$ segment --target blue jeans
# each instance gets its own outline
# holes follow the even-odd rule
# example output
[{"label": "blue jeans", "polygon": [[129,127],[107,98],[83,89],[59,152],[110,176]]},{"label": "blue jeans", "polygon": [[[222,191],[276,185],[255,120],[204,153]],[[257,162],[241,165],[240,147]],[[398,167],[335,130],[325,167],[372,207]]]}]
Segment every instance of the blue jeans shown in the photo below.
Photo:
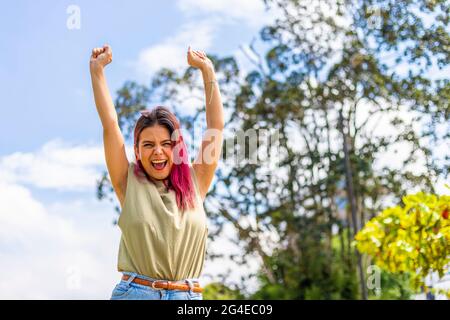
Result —
[{"label": "blue jeans", "polygon": [[[115,286],[110,299],[113,300],[202,300],[203,298],[202,293],[193,292],[193,291],[174,290],[156,289],[148,286],[142,285],[132,282],[136,277],[139,278],[154,281],[162,279],[155,279],[134,273],[130,272],[123,272],[123,274],[131,276],[126,281],[122,280]],[[193,289],[193,282],[198,282],[198,279],[186,279],[177,282],[186,283]]]}]

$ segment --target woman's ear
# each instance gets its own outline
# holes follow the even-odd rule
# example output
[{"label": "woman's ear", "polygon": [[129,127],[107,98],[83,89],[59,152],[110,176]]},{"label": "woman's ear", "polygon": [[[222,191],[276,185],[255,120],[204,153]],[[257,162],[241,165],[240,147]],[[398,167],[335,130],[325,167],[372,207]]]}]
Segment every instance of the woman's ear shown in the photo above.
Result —
[{"label": "woman's ear", "polygon": [[139,150],[136,146],[134,147],[136,158],[136,160],[140,160]]}]

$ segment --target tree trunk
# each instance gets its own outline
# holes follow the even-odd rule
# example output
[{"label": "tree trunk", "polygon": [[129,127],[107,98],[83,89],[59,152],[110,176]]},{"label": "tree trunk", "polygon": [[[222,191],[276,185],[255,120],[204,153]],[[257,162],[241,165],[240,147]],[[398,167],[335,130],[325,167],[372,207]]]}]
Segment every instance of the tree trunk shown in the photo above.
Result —
[{"label": "tree trunk", "polygon": [[[350,161],[348,146],[348,137],[344,129],[342,109],[339,112],[339,128],[341,132],[343,139],[344,163],[346,179],[346,184],[347,196],[350,206],[351,211],[352,227],[352,240],[359,229],[358,221],[357,216],[357,202],[353,186],[353,179]],[[367,291],[364,272],[362,264],[362,258],[358,251],[355,248],[355,253],[357,258],[358,268],[360,279],[360,285],[361,295],[363,300],[367,300]]]}]

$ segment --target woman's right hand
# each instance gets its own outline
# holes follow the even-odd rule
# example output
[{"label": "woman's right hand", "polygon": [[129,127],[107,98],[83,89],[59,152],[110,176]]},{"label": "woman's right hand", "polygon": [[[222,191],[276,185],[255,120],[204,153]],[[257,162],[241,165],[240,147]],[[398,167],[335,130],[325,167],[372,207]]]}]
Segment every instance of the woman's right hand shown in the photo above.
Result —
[{"label": "woman's right hand", "polygon": [[112,62],[112,51],[110,46],[106,44],[103,47],[99,48],[94,48],[91,55],[90,62],[90,67],[91,71],[94,71],[101,70],[107,65]]}]

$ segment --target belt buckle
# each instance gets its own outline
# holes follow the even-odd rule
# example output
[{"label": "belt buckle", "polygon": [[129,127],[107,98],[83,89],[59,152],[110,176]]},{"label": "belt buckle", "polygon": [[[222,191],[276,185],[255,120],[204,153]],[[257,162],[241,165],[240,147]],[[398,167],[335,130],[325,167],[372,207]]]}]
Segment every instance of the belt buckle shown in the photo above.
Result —
[{"label": "belt buckle", "polygon": [[156,282],[168,282],[165,280],[155,280],[157,281],[152,281],[152,286],[151,284],[152,289],[157,290],[164,290],[164,288],[156,288],[155,285]]}]

